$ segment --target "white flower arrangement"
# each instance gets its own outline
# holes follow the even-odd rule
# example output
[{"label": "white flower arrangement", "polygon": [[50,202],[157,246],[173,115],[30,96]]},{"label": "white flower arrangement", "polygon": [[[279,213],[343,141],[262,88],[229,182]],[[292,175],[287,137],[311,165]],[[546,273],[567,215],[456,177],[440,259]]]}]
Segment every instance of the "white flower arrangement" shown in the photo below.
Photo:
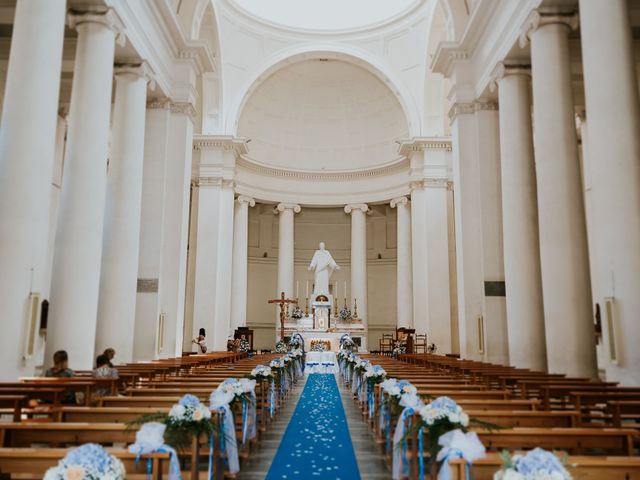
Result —
[{"label": "white flower arrangement", "polygon": [[284,367],[284,360],[283,362],[282,358],[274,358],[276,359],[272,359],[269,365],[271,369],[279,369]]},{"label": "white flower arrangement", "polygon": [[364,374],[364,378],[369,384],[374,385],[382,382],[386,377],[386,371],[379,365],[373,365],[369,364],[365,369]]},{"label": "white flower arrangement", "polygon": [[560,459],[553,453],[540,448],[536,448],[525,455],[515,455],[511,458],[507,452],[503,452],[503,457],[504,463],[502,469],[494,474],[494,480],[570,480],[573,478],[566,469]]},{"label": "white flower arrangement", "polygon": [[270,366],[261,365],[257,365],[250,373],[250,378],[254,379],[268,379],[273,378],[273,374],[272,370]]},{"label": "white flower arrangement", "polygon": [[301,358],[303,355],[303,353],[301,349],[297,348],[298,349],[294,349],[290,352],[289,353],[290,357],[293,357],[294,359]]},{"label": "white flower arrangement", "polygon": [[108,454],[101,445],[93,444],[85,444],[68,452],[64,458],[60,461],[56,467],[52,467],[45,473],[44,480],[123,480],[126,475],[125,468],[120,460]]},{"label": "white flower arrangement", "polygon": [[440,421],[448,421],[453,424],[457,424],[466,427],[469,425],[469,417],[456,402],[447,397],[438,397],[438,398],[421,408],[419,413],[423,421],[427,426],[431,426]]},{"label": "white flower arrangement", "polygon": [[176,424],[181,423],[200,422],[208,420],[211,418],[211,411],[195,396],[187,394],[179,402],[172,407],[169,413],[169,421]]}]

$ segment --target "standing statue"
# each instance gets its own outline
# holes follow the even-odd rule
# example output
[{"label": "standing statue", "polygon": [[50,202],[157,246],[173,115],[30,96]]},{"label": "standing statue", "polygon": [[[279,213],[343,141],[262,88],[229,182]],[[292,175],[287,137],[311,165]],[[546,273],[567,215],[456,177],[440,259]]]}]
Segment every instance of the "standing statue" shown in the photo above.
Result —
[{"label": "standing statue", "polygon": [[320,242],[319,246],[319,250],[316,250],[309,266],[308,270],[314,269],[314,281],[313,300],[319,295],[329,295],[329,280],[334,270],[339,270],[340,268],[337,264],[328,250],[326,250],[324,242]]}]

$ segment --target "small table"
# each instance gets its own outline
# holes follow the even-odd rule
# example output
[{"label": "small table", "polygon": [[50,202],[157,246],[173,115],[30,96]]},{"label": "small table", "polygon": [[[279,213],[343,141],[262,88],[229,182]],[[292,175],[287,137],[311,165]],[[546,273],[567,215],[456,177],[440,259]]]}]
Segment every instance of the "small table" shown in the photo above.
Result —
[{"label": "small table", "polygon": [[333,374],[338,372],[337,358],[335,352],[329,351],[323,352],[306,352],[306,360],[305,373],[312,373]]}]

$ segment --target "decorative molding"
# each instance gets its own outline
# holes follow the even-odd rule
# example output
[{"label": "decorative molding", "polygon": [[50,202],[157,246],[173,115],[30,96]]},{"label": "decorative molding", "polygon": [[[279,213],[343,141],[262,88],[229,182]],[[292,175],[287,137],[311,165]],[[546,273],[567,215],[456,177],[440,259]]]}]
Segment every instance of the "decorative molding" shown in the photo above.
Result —
[{"label": "decorative molding", "polygon": [[360,204],[349,204],[344,207],[344,212],[348,214],[350,214],[353,212],[357,211],[361,211],[362,213],[366,213],[369,211],[369,207],[367,204],[363,203],[358,203]]},{"label": "decorative molding", "polygon": [[498,83],[505,77],[513,75],[522,75],[531,77],[531,66],[528,64],[506,64],[501,61],[495,67],[490,77],[489,87],[491,92],[497,91]]},{"label": "decorative molding", "polygon": [[469,59],[469,55],[466,49],[461,46],[457,41],[444,41],[439,43],[430,66],[432,71],[443,74],[447,78],[451,75],[454,67],[457,62],[467,61]]},{"label": "decorative molding", "polygon": [[484,111],[494,111],[498,110],[498,105],[496,102],[484,101],[477,100],[473,102],[459,103],[454,103],[448,113],[448,117],[452,123],[459,115],[464,115],[473,114],[477,112]]},{"label": "decorative molding", "polygon": [[145,61],[138,63],[127,63],[114,65],[114,76],[123,75],[134,75],[143,79],[149,84],[151,89],[155,91],[155,73],[148,63]]},{"label": "decorative molding", "polygon": [[235,188],[235,181],[231,180],[227,180],[221,177],[216,177],[203,176],[194,179],[195,184],[199,187],[213,187],[215,186],[223,188]]},{"label": "decorative molding", "polygon": [[547,25],[556,24],[565,25],[570,31],[577,30],[579,23],[579,17],[577,12],[565,13],[545,13],[535,9],[528,16],[523,25],[519,39],[519,44],[521,48],[525,48],[531,40],[531,35],[536,32],[539,28]]},{"label": "decorative molding", "polygon": [[236,200],[239,204],[247,204],[251,207],[254,207],[256,204],[255,199],[251,197],[244,195],[239,195]]},{"label": "decorative molding", "polygon": [[188,102],[170,102],[170,109],[172,114],[182,114],[187,115],[194,123],[196,118],[197,112],[195,107],[192,103]]},{"label": "decorative molding", "polygon": [[405,206],[409,204],[409,198],[406,196],[400,196],[402,197],[398,197],[391,200],[390,203],[391,208],[396,208],[397,205],[405,205]]},{"label": "decorative molding", "polygon": [[247,138],[227,135],[194,135],[193,142],[193,147],[195,150],[216,149],[220,149],[226,151],[234,151],[237,156],[248,153],[248,149],[247,145],[249,141]]},{"label": "decorative molding", "polygon": [[405,157],[409,158],[413,153],[426,151],[427,150],[443,150],[449,152],[452,150],[452,142],[450,137],[414,137],[406,139],[401,139],[396,141],[399,145],[398,150],[399,154]]},{"label": "decorative molding", "polygon": [[149,109],[163,109],[170,110],[171,106],[171,102],[169,99],[165,98],[157,98],[155,99],[150,99],[147,103],[146,108]]},{"label": "decorative molding", "polygon": [[286,210],[293,210],[294,213],[299,213],[301,212],[301,208],[299,204],[287,203],[280,203],[274,208],[274,213],[280,213],[285,211]]},{"label": "decorative molding", "polygon": [[124,24],[113,8],[109,8],[105,10],[79,11],[70,10],[67,16],[67,23],[70,29],[77,29],[78,26],[85,23],[97,23],[105,26],[115,34],[116,41],[120,46],[124,46],[126,41],[124,33]]},{"label": "decorative molding", "polygon": [[451,190],[453,186],[453,182],[449,178],[443,177],[428,177],[421,180],[409,182],[409,186],[411,190],[420,190],[428,188],[444,188],[448,190]]}]

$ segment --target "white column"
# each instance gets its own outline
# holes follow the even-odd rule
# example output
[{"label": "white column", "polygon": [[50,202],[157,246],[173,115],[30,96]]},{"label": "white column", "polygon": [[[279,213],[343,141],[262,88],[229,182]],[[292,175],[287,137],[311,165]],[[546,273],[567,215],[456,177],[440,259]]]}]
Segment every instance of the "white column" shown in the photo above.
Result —
[{"label": "white column", "polygon": [[344,212],[351,215],[351,281],[350,302],[351,310],[357,301],[357,309],[358,317],[362,319],[366,330],[368,324],[367,295],[367,268],[366,215],[369,209],[368,205],[364,204],[353,204],[344,206]]},{"label": "white column", "polygon": [[411,217],[409,203],[409,199],[405,196],[391,200],[391,208],[397,208],[397,327],[413,328],[413,291],[411,239]]},{"label": "white column", "polygon": [[67,350],[71,366],[76,369],[88,369],[93,367],[102,244],[109,134],[115,37],[122,27],[114,11],[110,10],[105,14],[92,13],[70,15],[71,27],[77,28],[78,36],[70,106],[68,135],[52,276],[50,319],[47,335],[47,357],[51,358],[54,351],[61,349]]},{"label": "white column", "polygon": [[[301,208],[298,204],[279,203],[276,208],[276,212],[279,213],[279,231],[278,254],[278,263],[277,296],[280,297],[281,292],[284,292],[286,298],[291,298],[294,293],[294,215],[301,212]],[[276,325],[279,333],[280,324]]]},{"label": "white column", "polygon": [[[640,300],[637,289],[640,284],[640,162],[640,110],[628,2],[622,0],[611,2],[587,2],[580,0],[581,35],[585,93],[589,135],[588,153],[584,157],[590,171],[592,207],[594,226],[591,264],[597,277],[598,292],[603,295],[594,299],[601,307],[607,356],[604,363],[607,379],[634,385],[640,384],[640,350],[635,347],[634,339],[640,338],[640,323],[638,319]],[[607,314],[605,306],[607,296],[614,299],[617,331],[611,332],[607,327]],[[617,346],[618,362],[612,363],[610,348],[612,344]]]},{"label": "white column", "polygon": [[239,326],[246,326],[247,300],[248,250],[248,223],[249,207],[255,207],[255,199],[243,195],[239,195],[236,201],[234,217],[233,236],[232,288],[231,293],[231,315],[230,336]]},{"label": "white column", "polygon": [[25,306],[30,292],[41,293],[46,286],[49,209],[56,137],[56,129],[66,4],[65,0],[52,0],[44,2],[17,2],[12,35],[0,132],[0,303],[4,320],[0,349],[5,360],[0,367],[0,380],[14,379],[21,374],[31,375],[34,360],[23,361],[22,354],[25,343],[27,315]]},{"label": "white column", "polygon": [[147,64],[138,65],[123,65],[115,69],[116,84],[112,126],[111,148],[107,184],[105,217],[96,338],[96,351],[100,352],[109,347],[116,349],[118,362],[132,362],[135,321],[135,311],[140,230],[146,99],[147,84],[152,74]]},{"label": "white column", "polygon": [[141,223],[139,243],[139,259],[137,269],[138,282],[135,309],[136,308],[133,361],[153,360],[157,354],[155,334],[160,313],[159,283],[162,255],[163,235],[163,220],[165,208],[163,200],[165,196],[165,171],[168,159],[168,140],[170,136],[170,103],[166,101],[152,101],[147,105],[144,140],[144,156],[141,209]]},{"label": "white column", "polygon": [[501,63],[496,69],[495,76],[499,86],[501,163],[504,255],[509,352],[510,363],[516,367],[546,371],[546,353],[538,226],[537,201],[531,108],[530,69],[521,67],[507,67]]},{"label": "white column", "polygon": [[411,267],[413,292],[413,326],[418,334],[427,334],[430,338],[434,333],[431,325],[429,311],[429,276],[427,230],[427,209],[426,190],[424,186],[424,181],[416,181],[411,183],[411,225],[412,263]]},{"label": "white column", "polygon": [[484,324],[484,283],[482,229],[482,195],[480,181],[480,167],[478,157],[478,134],[474,103],[455,103],[450,112],[452,123],[452,144],[455,227],[458,311],[458,318],[459,347],[462,358],[480,360],[484,358],[486,350],[484,343],[487,333],[481,339],[479,324]]},{"label": "white column", "polygon": [[[158,289],[160,314],[155,320],[153,331],[146,333],[154,338],[158,358],[169,358],[181,355],[182,345],[185,303],[190,187],[193,146],[193,127],[194,109],[191,103],[172,103],[169,123],[164,183],[161,257]],[[164,322],[160,323],[160,317],[164,313]]]},{"label": "white column", "polygon": [[579,377],[592,377],[596,375],[596,366],[585,217],[575,124],[568,35],[576,17],[546,16],[534,10],[525,25],[523,37],[531,40],[535,144],[541,260],[548,368],[551,373],[560,372]]}]

